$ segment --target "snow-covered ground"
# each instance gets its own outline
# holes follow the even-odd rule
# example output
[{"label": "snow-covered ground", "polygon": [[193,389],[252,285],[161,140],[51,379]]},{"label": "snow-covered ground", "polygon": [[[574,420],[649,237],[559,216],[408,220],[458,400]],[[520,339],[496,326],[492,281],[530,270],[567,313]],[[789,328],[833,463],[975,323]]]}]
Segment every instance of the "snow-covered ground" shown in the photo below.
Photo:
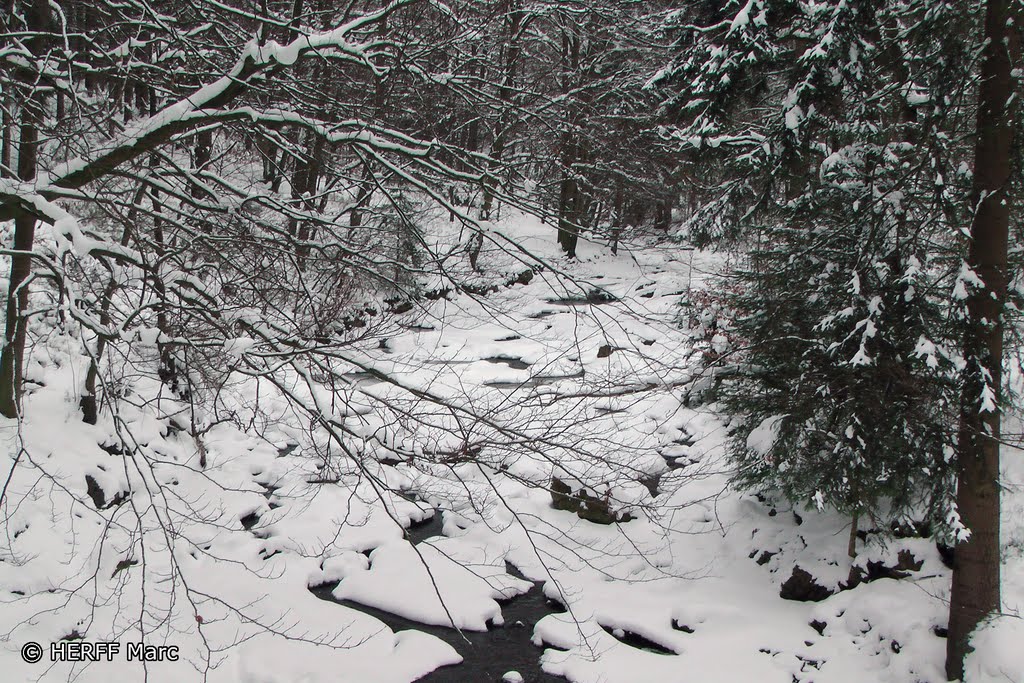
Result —
[{"label": "snow-covered ground", "polygon": [[[706,375],[704,362],[716,339],[688,326],[681,310],[722,266],[722,257],[669,245],[628,248],[613,257],[603,245],[582,244],[577,263],[558,259],[552,228],[517,215],[500,227],[549,267],[526,284],[514,284],[484,297],[453,293],[400,315],[353,352],[352,383],[316,397],[348,420],[358,463],[326,450],[325,435],[307,427],[272,388],[253,380],[233,386],[238,415],[252,414],[245,429],[223,421],[193,439],[177,404],[144,379],[124,380],[133,399],[97,427],[82,424],[76,399],[84,366],[73,343],[56,335],[36,342],[29,375],[39,382],[26,398],[26,419],[0,423],[6,471],[0,565],[1,680],[164,681],[401,683],[462,660],[453,645],[424,631],[391,629],[352,602],[427,624],[480,632],[503,625],[503,607],[541,581],[546,595],[567,608],[541,618],[532,633],[544,671],[581,683],[942,681],[949,574],[931,541],[917,538],[861,543],[857,563],[895,562],[905,549],[922,565],[903,580],[882,578],[814,603],[783,600],[779,589],[798,565],[831,590],[848,578],[847,519],[779,504],[729,489],[723,451],[731,418],[688,391]],[[969,661],[969,681],[1024,681],[1024,462],[1017,451],[1006,451],[1004,617],[978,637],[979,650]],[[66,638],[178,645],[180,662],[128,662],[124,650],[110,662],[50,663],[49,642]],[[582,484],[624,522],[604,526],[552,506],[551,477]],[[408,424],[378,407],[408,397],[410,389],[427,391],[454,406],[447,411],[428,400],[407,404]],[[433,514],[441,514],[443,534],[412,545],[403,530]],[[516,271],[515,261],[495,247],[481,257],[484,269]],[[24,663],[21,648],[30,640],[44,645],[43,662]],[[309,588],[335,582],[334,602],[318,599]],[[405,454],[405,461],[379,462],[386,446]],[[378,381],[365,367],[387,374],[400,385]],[[452,680],[478,680],[454,667]],[[576,285],[551,273],[559,267]]]}]

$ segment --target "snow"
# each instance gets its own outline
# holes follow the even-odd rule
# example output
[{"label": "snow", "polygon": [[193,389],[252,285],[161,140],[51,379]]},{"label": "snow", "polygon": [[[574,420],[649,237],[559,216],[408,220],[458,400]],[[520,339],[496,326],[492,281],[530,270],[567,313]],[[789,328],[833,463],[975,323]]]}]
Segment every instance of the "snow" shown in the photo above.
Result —
[{"label": "snow", "polygon": [[1024,618],[1018,615],[1003,615],[991,620],[976,632],[971,640],[971,646],[976,649],[967,658],[965,664],[965,681],[972,683],[991,683],[1024,680],[1024,649],[1020,648],[1024,640]]},{"label": "snow", "polygon": [[443,539],[414,546],[404,540],[383,545],[370,552],[368,569],[350,571],[334,592],[335,597],[354,601],[424,623],[481,631],[487,630],[488,622],[498,625],[503,623],[498,600],[507,600],[528,590],[531,584],[511,576],[505,572],[504,557],[488,557],[484,548],[473,548],[455,539]]},{"label": "snow", "polygon": [[754,429],[749,433],[746,443],[747,448],[758,455],[763,457],[768,455],[772,450],[777,439],[778,430],[785,415],[777,415],[765,419]]},{"label": "snow", "polygon": [[[868,582],[815,604],[782,600],[778,590],[798,565],[833,590],[850,576],[845,544],[849,520],[825,510],[795,509],[731,489],[724,454],[731,420],[715,404],[689,405],[683,390],[704,371],[693,333],[678,323],[679,306],[722,265],[719,255],[670,249],[627,249],[612,257],[604,245],[581,241],[579,263],[560,261],[548,225],[515,213],[490,227],[479,262],[491,272],[515,272],[522,265],[502,249],[510,239],[582,284],[574,289],[547,272],[481,299],[462,295],[430,302],[386,327],[387,353],[371,342],[349,349],[352,373],[371,368],[394,377],[396,384],[360,377],[334,395],[324,387],[304,387],[297,370],[287,388],[346,428],[360,465],[326,450],[331,442],[322,430],[309,430],[271,384],[250,379],[228,386],[240,415],[252,416],[251,429],[217,423],[200,437],[208,465],[199,467],[199,445],[189,433],[170,428],[188,414],[155,383],[137,379],[117,420],[85,426],[76,410],[84,361],[55,338],[37,344],[32,359],[44,385],[29,391],[24,423],[0,422],[8,470],[22,451],[3,505],[7,535],[0,549],[0,594],[5,599],[0,660],[5,680],[67,680],[71,664],[35,668],[21,661],[20,646],[31,639],[45,644],[78,630],[91,639],[166,642],[181,646],[184,662],[152,664],[150,681],[177,681],[202,671],[211,683],[318,681],[405,683],[463,658],[437,636],[411,629],[395,631],[359,607],[376,608],[425,624],[482,632],[505,622],[505,605],[540,581],[544,593],[567,608],[540,618],[532,634],[544,670],[578,683],[687,682],[695,680],[838,683],[940,681],[945,641],[934,632],[945,623],[950,576],[932,543],[919,538],[859,544],[856,564],[893,559],[908,549],[924,566],[906,579]],[[1005,614],[975,635],[967,682],[1024,681],[1021,649],[1024,588],[1024,459],[1006,457]],[[547,487],[553,472],[581,485],[632,521],[603,526],[553,508]],[[443,411],[423,400],[414,404],[417,425],[397,430],[384,406],[408,396],[403,386],[431,392],[473,412]],[[82,683],[141,680],[141,667],[122,660],[73,670]],[[763,419],[745,443],[752,452],[768,456],[785,415]],[[405,530],[439,513],[441,534],[412,544]],[[552,303],[585,294],[596,287],[616,297],[595,307]],[[108,501],[130,490],[128,502],[97,510],[87,494],[87,474]],[[224,343],[224,352],[235,360],[253,352],[259,341],[241,335]],[[914,352],[930,360],[945,353],[923,337]],[[483,447],[475,461],[459,461],[459,448],[478,441]],[[130,458],[100,448],[124,441],[135,449]],[[408,456],[404,462],[376,462],[390,447]],[[334,584],[331,602],[314,596],[309,588]],[[155,345],[157,330],[139,330],[139,340]],[[448,461],[426,457],[438,451],[454,454]],[[525,676],[509,670],[502,680],[523,681]],[[660,476],[655,494],[642,482]]]},{"label": "snow", "polygon": [[729,30],[730,33],[744,28],[751,22],[751,11],[755,8],[755,4],[763,8],[763,3],[752,0],[748,0],[747,4],[738,12],[731,22]]},{"label": "snow", "polygon": [[953,294],[953,299],[961,301],[966,300],[969,295],[968,287],[979,289],[984,289],[984,283],[976,273],[964,262],[962,264],[954,285]]},{"label": "snow", "polygon": [[802,109],[798,106],[794,106],[785,112],[785,124],[787,128],[793,131],[798,131],[801,121],[804,117]]}]

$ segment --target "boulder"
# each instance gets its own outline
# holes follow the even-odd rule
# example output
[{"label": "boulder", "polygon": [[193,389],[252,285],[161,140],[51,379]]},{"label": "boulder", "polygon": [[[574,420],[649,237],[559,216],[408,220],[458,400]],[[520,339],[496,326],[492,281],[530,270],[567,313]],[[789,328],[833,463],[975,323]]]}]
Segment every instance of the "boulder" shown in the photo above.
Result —
[{"label": "boulder", "polygon": [[619,516],[610,508],[610,500],[607,496],[602,498],[593,495],[582,486],[575,488],[556,476],[552,476],[550,488],[552,499],[552,504],[555,509],[573,512],[582,519],[600,524],[609,524],[628,521],[633,518],[627,513]]}]

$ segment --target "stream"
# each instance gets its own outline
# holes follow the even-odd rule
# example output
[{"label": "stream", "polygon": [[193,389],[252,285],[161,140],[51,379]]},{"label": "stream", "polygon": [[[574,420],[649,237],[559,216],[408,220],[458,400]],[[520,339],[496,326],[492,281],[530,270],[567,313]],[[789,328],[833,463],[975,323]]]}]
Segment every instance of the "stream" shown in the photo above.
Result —
[{"label": "stream", "polygon": [[[452,646],[463,659],[462,663],[440,668],[418,679],[418,683],[500,683],[507,672],[518,672],[525,683],[557,683],[567,679],[543,672],[539,660],[543,650],[532,642],[534,627],[539,620],[550,614],[564,613],[564,606],[543,596],[542,582],[537,582],[525,593],[501,603],[504,626],[492,626],[486,631],[459,631],[454,628],[425,624],[376,608],[337,598],[332,594],[340,582],[336,581],[310,587],[310,591],[320,599],[339,604],[376,618],[393,631],[415,630],[431,634]],[[511,390],[548,385],[561,380],[582,378],[582,370],[564,375],[535,375],[521,381],[498,381],[484,382],[488,387]],[[441,512],[436,512],[433,516],[410,526],[406,531],[407,539],[414,544],[442,534]],[[595,290],[582,299],[552,299],[547,303],[562,308],[607,303],[615,299]],[[503,364],[514,370],[529,370],[532,365],[515,356],[496,355],[479,360],[494,364]],[[373,384],[381,380],[372,372],[350,372],[345,377],[354,383]],[[506,569],[510,575],[525,579],[517,569],[509,564]],[[557,310],[546,310],[530,317],[538,318],[556,314]],[[478,361],[436,361],[445,365],[468,364]],[[411,326],[412,331],[429,331],[427,326]],[[658,481],[644,482],[654,492]],[[498,341],[520,339],[516,334]]]},{"label": "stream", "polygon": [[[471,631],[458,631],[453,628],[424,624],[378,609],[347,600],[334,598],[333,592],[340,582],[330,582],[309,588],[311,592],[320,599],[340,604],[378,619],[393,631],[412,629],[431,634],[451,645],[464,658],[461,664],[442,667],[418,679],[417,683],[499,683],[506,672],[517,671],[523,678],[524,683],[557,683],[566,679],[542,672],[538,661],[543,650],[533,644],[532,637],[535,623],[546,615],[564,612],[564,607],[543,595],[541,582],[537,582],[528,592],[501,603],[504,626],[493,626],[485,632]],[[436,513],[430,518],[412,525],[407,531],[408,540],[415,544],[432,537],[441,535],[442,522],[440,513]],[[524,578],[511,564],[506,571],[520,578]]]}]

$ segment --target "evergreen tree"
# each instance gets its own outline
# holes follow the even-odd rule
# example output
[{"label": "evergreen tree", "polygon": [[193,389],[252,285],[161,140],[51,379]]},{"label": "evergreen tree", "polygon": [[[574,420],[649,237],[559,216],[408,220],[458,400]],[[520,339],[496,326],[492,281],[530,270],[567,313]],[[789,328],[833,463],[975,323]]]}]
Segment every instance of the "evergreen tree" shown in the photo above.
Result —
[{"label": "evergreen tree", "polygon": [[838,509],[856,519],[926,514],[955,536],[964,534],[951,497],[960,381],[958,295],[962,282],[956,279],[970,204],[969,145],[962,141],[971,132],[975,83],[971,47],[961,37],[978,35],[976,7],[954,2],[772,3],[754,0],[715,7],[702,5],[670,15],[682,57],[656,81],[673,92],[665,107],[673,122],[664,135],[686,154],[696,195],[689,224],[698,238],[739,237],[751,244],[750,259],[739,273],[737,336],[746,347],[740,374],[723,388],[728,407],[750,415],[732,447],[741,486],[779,489],[791,500]]}]

